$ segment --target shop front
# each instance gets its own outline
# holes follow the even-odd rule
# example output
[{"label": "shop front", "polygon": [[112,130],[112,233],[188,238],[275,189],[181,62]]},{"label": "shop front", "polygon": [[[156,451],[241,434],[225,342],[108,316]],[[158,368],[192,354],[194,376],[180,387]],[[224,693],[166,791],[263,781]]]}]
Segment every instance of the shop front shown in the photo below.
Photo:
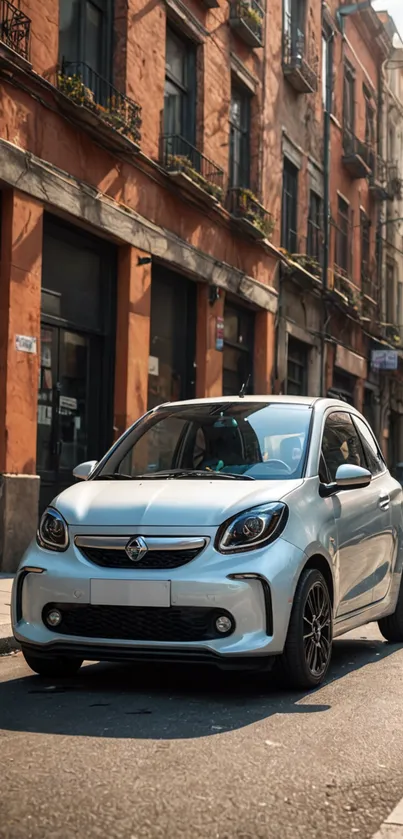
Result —
[{"label": "shop front", "polygon": [[113,409],[116,254],[114,246],[62,224],[50,217],[44,220],[42,267],[40,353],[39,363],[37,433],[37,472],[41,478],[40,511],[61,491],[72,482],[72,471],[79,462],[100,457],[113,440]]}]

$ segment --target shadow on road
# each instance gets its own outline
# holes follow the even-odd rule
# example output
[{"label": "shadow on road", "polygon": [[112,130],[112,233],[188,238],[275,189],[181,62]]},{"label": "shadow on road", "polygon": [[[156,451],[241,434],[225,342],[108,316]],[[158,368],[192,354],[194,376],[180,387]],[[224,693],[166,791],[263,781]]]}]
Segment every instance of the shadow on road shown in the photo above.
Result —
[{"label": "shadow on road", "polygon": [[[74,679],[53,681],[30,675],[0,683],[0,730],[93,737],[154,739],[167,740],[210,736],[244,727],[277,714],[325,713],[331,705],[318,703],[321,690],[300,694],[282,688],[274,672],[265,676],[237,673],[225,673],[201,667],[143,666],[95,664],[85,666]],[[378,641],[343,639],[335,642],[331,669],[326,684],[330,684],[363,667],[372,666],[397,651],[399,647]]]}]

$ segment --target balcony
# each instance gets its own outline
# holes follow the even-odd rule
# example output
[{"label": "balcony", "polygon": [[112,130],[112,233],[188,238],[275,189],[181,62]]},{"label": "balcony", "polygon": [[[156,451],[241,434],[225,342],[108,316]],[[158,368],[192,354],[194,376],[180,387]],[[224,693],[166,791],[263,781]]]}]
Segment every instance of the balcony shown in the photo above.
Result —
[{"label": "balcony", "polygon": [[264,34],[264,13],[263,9],[256,0],[230,0],[230,26],[247,45],[253,48],[258,48],[263,46]]},{"label": "balcony", "polygon": [[349,309],[359,315],[362,307],[361,298],[361,289],[354,283],[350,280],[343,269],[336,265],[334,267],[332,292],[337,299]]},{"label": "balcony", "polygon": [[371,151],[369,157],[370,172],[369,179],[369,184],[370,192],[374,199],[380,201],[385,201],[388,197],[388,187],[387,164],[380,156]]},{"label": "balcony", "polygon": [[62,67],[57,76],[57,85],[60,92],[68,99],[72,117],[81,123],[85,123],[91,129],[96,131],[97,136],[102,135],[104,140],[108,139],[108,146],[119,149],[133,149],[133,144],[139,144],[141,137],[141,109],[139,105],[112,86],[110,82],[100,76],[87,65],[83,63],[63,62]]},{"label": "balcony", "polygon": [[29,62],[30,40],[30,30],[31,22],[29,18],[8,0],[0,0],[0,42],[2,42],[22,58]]},{"label": "balcony", "polygon": [[310,46],[308,51],[305,40],[305,35],[294,27],[291,16],[286,16],[285,29],[283,37],[283,71],[284,75],[297,93],[315,93],[318,89],[318,55],[315,49],[314,43],[310,41]]},{"label": "balcony", "polygon": [[207,203],[214,205],[221,201],[223,197],[224,173],[216,164],[204,155],[195,147],[179,135],[162,135],[160,143],[160,156],[162,165],[173,179],[185,190]]},{"label": "balcony", "polygon": [[239,228],[256,240],[261,239],[269,239],[273,232],[275,225],[273,217],[260,203],[256,197],[250,190],[238,187],[229,189],[227,203],[227,207],[233,219]]},{"label": "balcony", "polygon": [[343,132],[343,156],[342,160],[345,168],[353,179],[363,179],[369,177],[371,172],[370,165],[370,156],[371,150],[366,144],[358,139],[350,130],[345,128]]}]

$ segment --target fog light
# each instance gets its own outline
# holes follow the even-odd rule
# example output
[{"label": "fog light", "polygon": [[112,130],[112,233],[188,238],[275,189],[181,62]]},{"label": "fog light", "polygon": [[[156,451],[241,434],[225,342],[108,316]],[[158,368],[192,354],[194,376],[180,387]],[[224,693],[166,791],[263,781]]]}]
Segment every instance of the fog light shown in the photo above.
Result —
[{"label": "fog light", "polygon": [[217,618],[216,623],[216,627],[218,631],[222,633],[226,633],[231,630],[232,626],[232,624],[231,619],[224,615]]},{"label": "fog light", "polygon": [[49,612],[46,617],[46,623],[51,627],[55,627],[57,626],[61,623],[62,619],[62,614],[58,609],[54,609],[50,611]]}]

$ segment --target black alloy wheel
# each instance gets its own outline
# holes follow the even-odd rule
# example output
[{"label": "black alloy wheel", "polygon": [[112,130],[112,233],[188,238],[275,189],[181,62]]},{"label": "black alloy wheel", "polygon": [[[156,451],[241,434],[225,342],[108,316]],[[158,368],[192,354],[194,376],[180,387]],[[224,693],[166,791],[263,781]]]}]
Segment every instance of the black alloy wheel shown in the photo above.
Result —
[{"label": "black alloy wheel", "polygon": [[333,628],[332,613],[332,605],[327,583],[322,574],[316,569],[306,569],[302,573],[296,589],[290,620],[288,634],[281,661],[282,667],[290,686],[297,689],[309,689],[319,686],[325,677],[331,661]]}]

